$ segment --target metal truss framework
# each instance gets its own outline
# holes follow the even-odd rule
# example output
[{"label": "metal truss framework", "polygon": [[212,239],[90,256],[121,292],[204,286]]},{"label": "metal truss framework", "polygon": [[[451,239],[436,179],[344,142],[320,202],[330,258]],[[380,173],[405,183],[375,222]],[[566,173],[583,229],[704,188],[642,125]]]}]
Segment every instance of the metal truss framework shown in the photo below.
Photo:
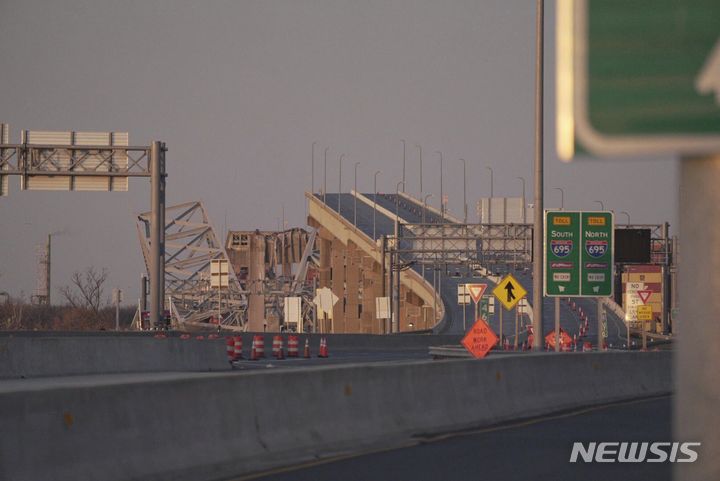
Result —
[{"label": "metal truss framework", "polygon": [[17,175],[27,178],[31,176],[61,176],[80,177],[84,176],[107,177],[151,177],[150,154],[151,146],[88,146],[64,145],[0,144],[0,176]]},{"label": "metal truss framework", "polygon": [[67,190],[75,190],[76,180],[82,178],[108,178],[108,190],[112,190],[113,178],[145,177],[151,179],[151,223],[150,236],[153,240],[153,247],[149,251],[148,269],[151,273],[150,319],[154,325],[160,325],[164,296],[161,279],[164,279],[163,262],[165,241],[163,235],[165,200],[165,156],[166,148],[164,143],[155,140],[148,146],[90,145],[75,145],[27,143],[28,131],[24,131],[24,143],[14,144],[8,142],[9,134],[9,125],[0,123],[0,195],[7,195],[8,183],[8,175],[21,176],[21,185],[27,189],[29,179],[47,177],[68,177],[69,181]]},{"label": "metal truss framework", "polygon": [[532,224],[407,224],[401,223],[399,227],[399,248],[395,250],[402,263],[411,263],[419,265],[464,265],[490,266],[501,264],[517,266],[530,264],[532,260]]},{"label": "metal truss framework", "polygon": [[[165,208],[165,295],[170,298],[177,318],[181,321],[193,322],[206,321],[209,317],[219,314],[224,325],[242,326],[244,322],[244,314],[247,304],[244,293],[232,269],[229,278],[229,287],[218,293],[217,289],[210,289],[210,262],[216,259],[229,260],[216,235],[210,222],[204,205],[200,202],[189,202]],[[150,212],[138,215],[137,227],[141,248],[148,270],[150,259]]]},{"label": "metal truss framework", "polygon": [[[173,318],[181,323],[209,325],[208,319],[219,315],[221,325],[232,329],[245,330],[247,322],[248,294],[257,293],[264,295],[267,308],[275,312],[278,317],[282,318],[285,298],[289,296],[302,296],[302,319],[307,325],[313,321],[315,285],[305,279],[309,264],[315,263],[315,246],[316,230],[311,231],[298,268],[294,276],[269,278],[258,281],[240,280],[233,268],[229,270],[229,287],[219,292],[217,288],[210,288],[210,264],[212,260],[221,259],[232,265],[225,249],[219,241],[202,202],[196,201],[166,207],[165,242],[165,295],[170,301]],[[139,214],[136,225],[142,253],[147,267],[150,259],[150,212]],[[280,249],[281,243],[277,241],[276,249]],[[281,237],[285,232],[273,234]],[[276,254],[273,259],[281,258]]]},{"label": "metal truss framework", "polygon": [[[399,248],[394,250],[400,257],[401,262],[422,265],[485,265],[490,266],[503,264],[515,267],[532,264],[532,246],[533,224],[439,224],[435,223],[415,224],[399,223]],[[651,264],[672,265],[674,239],[667,236],[667,225],[619,225],[615,228],[649,229],[651,233]]]}]

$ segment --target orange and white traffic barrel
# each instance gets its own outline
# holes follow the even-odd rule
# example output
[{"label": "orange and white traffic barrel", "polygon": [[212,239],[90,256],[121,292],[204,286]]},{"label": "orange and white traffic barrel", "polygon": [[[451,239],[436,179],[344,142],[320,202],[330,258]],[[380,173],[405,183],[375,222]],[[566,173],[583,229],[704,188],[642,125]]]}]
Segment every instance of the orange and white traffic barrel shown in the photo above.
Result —
[{"label": "orange and white traffic barrel", "polygon": [[288,348],[287,357],[299,357],[299,341],[298,336],[294,335],[290,335],[288,338]]}]

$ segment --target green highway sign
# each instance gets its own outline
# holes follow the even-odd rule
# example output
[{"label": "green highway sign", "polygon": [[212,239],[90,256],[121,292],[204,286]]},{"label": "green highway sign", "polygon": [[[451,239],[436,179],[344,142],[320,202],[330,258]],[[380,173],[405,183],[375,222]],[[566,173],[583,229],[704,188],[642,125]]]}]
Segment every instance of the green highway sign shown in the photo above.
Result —
[{"label": "green highway sign", "polygon": [[557,137],[558,155],[564,160],[571,160],[577,147],[596,155],[626,155],[660,153],[720,153],[720,3],[716,0],[557,0]]},{"label": "green highway sign", "polygon": [[545,233],[544,258],[545,262],[544,295],[554,297],[608,297],[613,295],[614,234],[614,221],[612,212],[545,211]]}]

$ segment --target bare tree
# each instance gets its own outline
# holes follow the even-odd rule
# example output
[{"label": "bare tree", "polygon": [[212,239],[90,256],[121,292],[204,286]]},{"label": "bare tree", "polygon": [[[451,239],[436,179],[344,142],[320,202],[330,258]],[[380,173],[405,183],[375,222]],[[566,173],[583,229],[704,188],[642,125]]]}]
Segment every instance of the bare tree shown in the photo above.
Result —
[{"label": "bare tree", "polygon": [[99,312],[103,304],[103,299],[104,285],[108,276],[108,271],[104,268],[98,272],[92,267],[87,267],[83,273],[78,272],[74,272],[71,278],[71,284],[60,288],[60,293],[72,307],[91,310],[96,314]]}]

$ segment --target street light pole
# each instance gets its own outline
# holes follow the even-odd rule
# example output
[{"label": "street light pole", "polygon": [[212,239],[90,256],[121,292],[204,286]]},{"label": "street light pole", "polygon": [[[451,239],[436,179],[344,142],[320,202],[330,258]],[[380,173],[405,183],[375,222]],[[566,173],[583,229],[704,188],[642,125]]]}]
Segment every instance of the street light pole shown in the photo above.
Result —
[{"label": "street light pole", "polygon": [[[427,202],[429,198],[433,197],[432,193],[425,195],[423,199],[423,206],[422,217],[421,219],[423,224],[427,223],[426,222]],[[425,265],[423,262],[421,269],[421,274],[423,279],[425,279],[424,274],[425,269]]]},{"label": "street light pole", "polygon": [[466,160],[463,158],[458,159],[461,160],[463,164],[463,193],[464,223],[467,224],[467,211],[466,188]]},{"label": "street light pole", "polygon": [[488,203],[488,223],[492,224],[492,200],[494,196],[494,176],[493,169],[488,166],[484,167],[490,171],[490,195]]},{"label": "street light pole", "polygon": [[311,171],[311,194],[314,194],[314,154],[315,146],[317,143],[317,141],[313,141],[312,144],[312,150]]},{"label": "street light pole", "polygon": [[420,180],[419,184],[420,190],[419,188],[420,194],[421,196],[423,191],[422,174],[423,167],[422,160],[422,149],[421,145],[417,144],[414,145],[419,149],[419,155],[420,175],[419,180]]},{"label": "street light pole", "polygon": [[374,173],[373,204],[373,240],[377,239],[376,238],[376,212],[377,204],[376,200],[377,192],[377,178],[378,174],[383,173],[379,170]]},{"label": "street light pole", "polygon": [[[406,141],[402,138],[401,141],[403,145],[403,154],[402,175],[402,181],[405,182],[406,178],[405,176],[406,172]],[[403,184],[403,192],[405,192],[405,187]]]},{"label": "street light pole", "polygon": [[342,171],[342,161],[345,156],[344,152],[343,154],[340,155],[339,160],[339,181],[337,205],[338,209],[338,213],[341,217],[341,205],[340,196],[342,189],[341,191]]},{"label": "street light pole", "polygon": [[543,154],[544,140],[543,109],[544,97],[544,0],[536,0],[536,33],[535,44],[536,48],[535,63],[535,123],[534,186],[533,269],[533,321],[534,335],[533,348],[539,351],[542,347],[543,333],[543,247],[544,237],[543,226],[544,204],[544,161]]},{"label": "street light pole", "polygon": [[395,258],[396,256],[395,266],[397,273],[396,277],[397,287],[394,293],[395,307],[394,311],[396,318],[396,331],[400,333],[400,290],[401,286],[400,277],[401,273],[400,270],[399,241],[399,191],[400,185],[404,186],[404,182],[401,181],[396,184],[396,207],[395,232]]},{"label": "street light pole", "polygon": [[441,205],[440,203],[441,211],[441,218],[444,222],[445,215],[444,214],[444,206],[443,183],[443,155],[441,151],[435,151],[435,153],[439,154],[440,158],[440,197]]},{"label": "street light pole", "polygon": [[527,222],[526,217],[526,182],[524,177],[520,176],[516,177],[516,178],[522,181],[522,217],[524,225]]},{"label": "street light pole", "polygon": [[556,187],[555,186],[554,190],[558,190],[560,192],[561,196],[561,205],[560,210],[564,210],[564,191],[562,188]]},{"label": "street light pole", "polygon": [[354,188],[353,211],[353,225],[357,228],[357,168],[360,162],[354,162]]},{"label": "street light pole", "polygon": [[627,223],[626,225],[630,226],[630,216],[628,212],[624,211],[623,211],[619,213],[626,215],[627,217]]},{"label": "street light pole", "polygon": [[423,225],[426,221],[427,203],[428,198],[434,197],[433,196],[433,194],[428,194],[424,196],[423,203],[422,221]]},{"label": "street light pole", "polygon": [[604,205],[602,201],[598,200],[595,200],[592,202],[597,203],[600,205],[600,210],[603,210],[604,212]]},{"label": "street light pole", "polygon": [[327,155],[329,148],[330,147],[326,147],[324,151],[324,165],[323,186],[323,203],[326,204],[327,181]]},{"label": "street light pole", "polygon": [[488,166],[484,167],[490,171],[490,198],[494,198],[494,175],[492,167]]}]

